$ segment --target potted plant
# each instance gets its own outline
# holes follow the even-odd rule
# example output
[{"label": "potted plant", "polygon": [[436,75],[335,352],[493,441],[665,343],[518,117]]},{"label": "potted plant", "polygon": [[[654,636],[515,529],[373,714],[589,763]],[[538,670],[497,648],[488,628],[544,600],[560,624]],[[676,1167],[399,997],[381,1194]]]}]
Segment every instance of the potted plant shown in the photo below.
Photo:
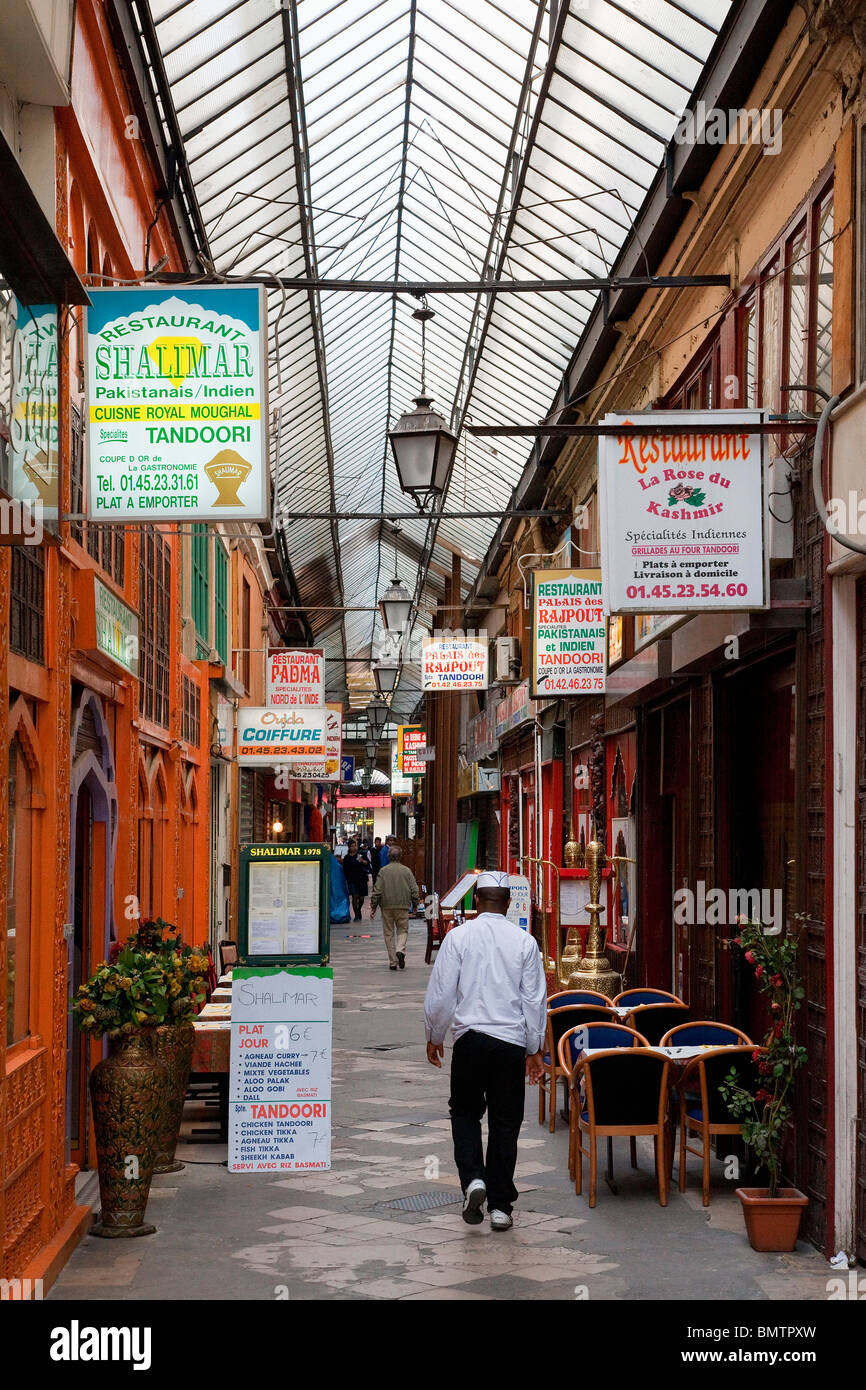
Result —
[{"label": "potted plant", "polygon": [[800,982],[797,965],[798,939],[781,928],[765,928],[762,923],[740,920],[735,944],[743,949],[745,961],[752,967],[759,989],[769,1000],[770,1026],[762,1047],[753,1053],[757,1083],[752,1087],[745,1085],[743,1075],[732,1071],[719,1088],[732,1115],[743,1123],[743,1138],[759,1168],[767,1170],[768,1187],[738,1187],[750,1244],[758,1251],[793,1251],[808,1198],[796,1188],[780,1186],[785,1129],[791,1115],[791,1094],[797,1072],[807,1060],[806,1050],[795,1042],[794,1026],[805,992]]},{"label": "potted plant", "polygon": [[129,1237],[154,1233],[155,1227],[143,1222],[156,1155],[159,1125],[167,1088],[167,1071],[155,1052],[155,1030],[168,1014],[169,1002],[166,974],[155,953],[137,951],[128,945],[119,950],[113,963],[101,962],[90,978],[80,986],[71,1004],[77,1026],[89,1034],[108,1034],[109,1052],[91,1071],[90,1089],[96,1138],[101,1206],[100,1219],[92,1233],[106,1237]]},{"label": "potted plant", "polygon": [[160,1123],[154,1172],[160,1174],[178,1171],[184,1166],[175,1156],[190,1070],[194,1040],[193,1016],[206,996],[207,951],[183,944],[180,934],[166,937],[165,932],[176,932],[176,928],[162,919],[142,921],[136,939],[140,944],[153,951],[164,972],[168,1005],[166,1015],[155,1031],[155,1051],[167,1070],[167,1093]]}]

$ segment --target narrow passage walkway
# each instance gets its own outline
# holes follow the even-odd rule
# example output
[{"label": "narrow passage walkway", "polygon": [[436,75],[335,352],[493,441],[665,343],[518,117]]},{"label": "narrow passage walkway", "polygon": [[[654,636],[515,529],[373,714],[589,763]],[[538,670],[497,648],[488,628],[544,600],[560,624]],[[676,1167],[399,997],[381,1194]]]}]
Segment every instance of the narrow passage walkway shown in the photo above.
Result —
[{"label": "narrow passage walkway", "polygon": [[673,1192],[666,1210],[656,1202],[651,1153],[639,1149],[640,1171],[630,1172],[625,1140],[616,1146],[617,1197],[601,1181],[595,1210],[575,1196],[567,1175],[567,1129],[560,1119],[553,1135],[537,1124],[537,1091],[529,1087],[517,1176],[520,1193],[513,1231],[501,1234],[463,1224],[447,1116],[448,1070],[436,1071],[425,1061],[422,1006],[429,970],[423,962],[426,928],[412,924],[405,972],[389,973],[379,921],[334,926],[335,1012],[333,1170],[282,1178],[228,1174],[223,1144],[182,1143],[177,1155],[188,1164],[182,1173],[155,1178],[147,1215],[159,1228],[155,1236],[120,1243],[87,1237],[68,1263],[50,1294],[50,1299],[508,1299],[823,1299],[832,1270],[812,1247],[801,1243],[795,1255],[759,1255],[748,1247],[738,1200],[717,1166],[711,1207],[702,1209],[698,1162],[692,1158],[688,1193]]}]

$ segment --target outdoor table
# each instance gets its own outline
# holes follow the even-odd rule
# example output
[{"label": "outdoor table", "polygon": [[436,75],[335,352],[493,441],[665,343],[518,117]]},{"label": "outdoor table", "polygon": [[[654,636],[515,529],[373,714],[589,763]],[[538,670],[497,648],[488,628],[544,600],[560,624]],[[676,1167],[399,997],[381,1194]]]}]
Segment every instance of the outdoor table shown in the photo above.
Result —
[{"label": "outdoor table", "polygon": [[[684,1066],[689,1061],[705,1052],[714,1051],[730,1046],[735,1048],[736,1044],[708,1044],[706,1045],[659,1046],[647,1049],[662,1054],[673,1064],[678,1067]],[[616,1196],[617,1188],[614,1182],[612,1137],[607,1139],[607,1166],[605,1180],[612,1193]],[[589,1047],[580,1050],[579,1057],[589,1057],[613,1050],[608,1048]],[[616,1012],[630,1012],[619,1008]]]},{"label": "outdoor table", "polygon": [[230,987],[223,987],[219,986],[211,993],[210,1003],[231,1003],[232,994]]},{"label": "outdoor table", "polygon": [[[190,1075],[202,1080],[211,1082],[217,1086],[218,1094],[219,1124],[218,1139],[226,1139],[228,1131],[228,1092],[231,1034],[230,1005],[216,1005],[218,1011],[229,1010],[224,1016],[215,1016],[211,1011],[215,1006],[209,1005],[193,1020],[194,1038]],[[193,1130],[194,1135],[213,1135],[213,1131],[198,1128]]]}]

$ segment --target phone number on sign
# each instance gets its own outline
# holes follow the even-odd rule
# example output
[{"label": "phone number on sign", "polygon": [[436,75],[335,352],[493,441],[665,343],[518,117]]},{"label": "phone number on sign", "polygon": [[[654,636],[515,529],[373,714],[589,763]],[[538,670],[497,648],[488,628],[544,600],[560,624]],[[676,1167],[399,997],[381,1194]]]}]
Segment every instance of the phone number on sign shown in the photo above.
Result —
[{"label": "phone number on sign", "polygon": [[541,673],[538,680],[538,689],[546,691],[553,690],[573,691],[578,690],[604,690],[604,678],[599,676],[592,677],[584,676],[570,678],[564,676],[547,678]]},{"label": "phone number on sign", "polygon": [[744,583],[729,583],[725,586],[707,583],[699,585],[685,583],[676,585],[658,584],[648,588],[643,585],[631,585],[626,588],[627,599],[644,598],[670,598],[745,597],[748,593],[748,586]]}]

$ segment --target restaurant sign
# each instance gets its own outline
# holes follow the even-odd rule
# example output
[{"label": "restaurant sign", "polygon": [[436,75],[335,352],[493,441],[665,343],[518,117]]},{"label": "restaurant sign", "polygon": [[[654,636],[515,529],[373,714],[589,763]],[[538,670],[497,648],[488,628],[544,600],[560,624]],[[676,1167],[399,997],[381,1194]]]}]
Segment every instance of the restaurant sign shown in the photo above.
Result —
[{"label": "restaurant sign", "polygon": [[496,704],[495,722],[496,736],[499,740],[528,719],[534,718],[537,712],[537,703],[529,697],[529,682],[525,681],[515,686],[503,700]]},{"label": "restaurant sign", "polygon": [[455,692],[486,690],[488,683],[488,644],[486,640],[455,636],[444,639],[428,639],[424,641],[422,651],[422,688],[424,692]]},{"label": "restaurant sign", "polygon": [[426,761],[417,755],[426,750],[426,732],[421,725],[400,725],[398,729],[398,759],[399,769],[403,776],[410,777],[426,775]]},{"label": "restaurant sign", "polygon": [[[720,411],[635,412],[631,415],[608,414],[601,423],[622,426],[622,433],[599,438],[599,492],[604,605],[606,613],[682,613],[707,610],[761,609],[767,605],[768,573],[764,540],[767,503],[763,439],[754,429],[764,417],[760,410]],[[665,426],[711,424],[713,431],[665,433]],[[651,423],[658,433],[630,434],[628,426]]]},{"label": "restaurant sign", "polygon": [[88,290],[93,305],[87,310],[87,406],[89,461],[88,515],[98,520],[123,521],[207,520],[240,521],[268,519],[266,355],[267,326],[264,290],[256,286],[199,286],[163,288],[150,286]]},{"label": "restaurant sign", "polygon": [[532,658],[531,695],[535,698],[556,698],[573,695],[603,693],[605,689],[607,626],[602,603],[602,577],[599,569],[537,570],[532,574]]},{"label": "restaurant sign", "polygon": [[314,648],[299,649],[283,649],[269,651],[267,662],[267,704],[271,707],[314,707],[323,704],[325,695],[324,653],[322,649]]},{"label": "restaurant sign", "polygon": [[412,796],[412,781],[410,777],[405,776],[401,770],[398,740],[394,740],[391,745],[391,759],[390,788],[391,796]]},{"label": "restaurant sign", "polygon": [[292,709],[282,710],[265,707],[244,707],[237,710],[237,759],[240,764],[263,768],[275,766],[295,765],[306,770],[304,775],[311,776],[311,770],[323,766],[327,757],[327,711],[323,705],[313,709]]}]

